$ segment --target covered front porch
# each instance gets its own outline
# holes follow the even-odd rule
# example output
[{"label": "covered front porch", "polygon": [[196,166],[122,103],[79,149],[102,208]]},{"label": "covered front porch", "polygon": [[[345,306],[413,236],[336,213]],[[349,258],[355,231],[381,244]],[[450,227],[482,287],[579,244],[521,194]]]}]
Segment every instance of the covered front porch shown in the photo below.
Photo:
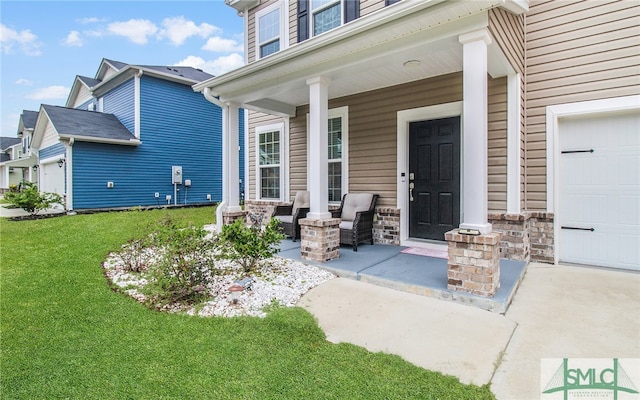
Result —
[{"label": "covered front porch", "polygon": [[376,244],[360,246],[358,252],[352,252],[349,248],[345,248],[340,257],[325,263],[316,263],[300,258],[300,241],[283,240],[280,244],[280,251],[278,256],[316,265],[333,273],[340,277],[351,279],[406,292],[463,304],[502,314],[506,312],[526,272],[527,262],[504,259],[500,259],[500,287],[492,298],[459,292],[447,288],[447,273],[448,267],[447,258],[437,253],[415,251],[412,247]]},{"label": "covered front porch", "polygon": [[[490,298],[499,287],[497,244],[500,234],[494,232],[488,218],[489,210],[498,207],[509,213],[520,213],[520,127],[521,69],[516,56],[508,55],[492,33],[490,13],[499,8],[507,19],[526,10],[518,1],[460,2],[401,2],[349,23],[223,75],[195,85],[194,89],[223,108],[223,200],[217,219],[219,224],[240,217],[237,139],[234,135],[239,108],[252,110],[247,137],[247,167],[245,206],[252,212],[268,216],[276,205],[290,202],[298,191],[310,192],[310,209],[304,225],[315,227],[301,237],[303,246],[313,237],[334,237],[337,224],[331,217],[330,178],[339,175],[330,169],[328,119],[339,117],[344,124],[341,141],[341,193],[379,193],[374,236],[376,243],[421,246],[426,240],[409,229],[411,223],[425,216],[417,202],[446,197],[436,192],[424,197],[413,188],[419,174],[409,162],[420,159],[411,155],[410,132],[412,123],[449,118],[456,121],[456,146],[450,151],[453,168],[443,167],[443,174],[455,178],[455,192],[446,199],[446,206],[429,215],[447,214],[447,230],[426,238],[431,246],[446,247],[445,232],[458,242],[461,257],[450,258],[464,274],[487,267],[491,282],[473,282],[472,286],[485,288]],[[508,164],[495,173],[497,185],[489,186],[489,128],[490,100],[507,116],[490,127],[504,136],[494,153]],[[325,254],[314,261],[347,256],[335,250],[335,243],[327,239]],[[444,279],[444,284],[462,285],[462,279],[455,274]],[[489,205],[489,190],[495,191],[500,199],[493,207]],[[475,234],[480,238],[460,237],[457,228]],[[467,253],[477,258],[478,264],[460,265],[462,261],[469,262]],[[275,139],[279,150],[276,157],[269,146]],[[495,92],[489,92],[489,82],[498,81]]]}]

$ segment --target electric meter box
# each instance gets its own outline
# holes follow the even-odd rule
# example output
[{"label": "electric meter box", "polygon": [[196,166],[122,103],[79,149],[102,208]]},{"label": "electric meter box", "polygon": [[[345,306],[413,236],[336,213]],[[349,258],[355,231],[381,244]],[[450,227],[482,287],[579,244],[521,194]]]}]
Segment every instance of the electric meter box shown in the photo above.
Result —
[{"label": "electric meter box", "polygon": [[180,166],[172,166],[172,184],[182,184],[182,167]]}]

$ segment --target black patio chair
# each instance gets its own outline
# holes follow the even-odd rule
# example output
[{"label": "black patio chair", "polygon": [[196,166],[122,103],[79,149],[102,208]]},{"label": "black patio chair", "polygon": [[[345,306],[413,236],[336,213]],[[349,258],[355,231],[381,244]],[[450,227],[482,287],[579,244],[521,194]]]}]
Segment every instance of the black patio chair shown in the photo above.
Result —
[{"label": "black patio chair", "polygon": [[358,245],[364,242],[369,242],[373,245],[374,241],[372,232],[375,212],[376,203],[379,195],[370,193],[348,193],[343,196],[341,203],[340,208],[332,212],[332,218],[341,218],[340,226],[340,245],[344,244],[353,246],[353,251],[357,251]]},{"label": "black patio chair", "polygon": [[277,206],[273,212],[272,217],[278,219],[282,228],[284,235],[288,237],[291,237],[294,242],[300,237],[300,230],[299,219],[305,218],[310,209],[310,196],[308,191],[298,191],[291,205],[285,205]]}]

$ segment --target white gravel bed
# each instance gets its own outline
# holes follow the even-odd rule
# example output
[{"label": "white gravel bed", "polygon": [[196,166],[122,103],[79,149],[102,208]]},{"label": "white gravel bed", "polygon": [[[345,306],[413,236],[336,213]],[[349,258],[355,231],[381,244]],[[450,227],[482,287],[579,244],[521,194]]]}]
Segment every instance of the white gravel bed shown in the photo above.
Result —
[{"label": "white gravel bed", "polygon": [[[228,317],[241,316],[265,317],[265,307],[275,304],[290,307],[295,306],[299,299],[309,290],[335,277],[335,275],[318,267],[279,257],[275,257],[262,261],[257,269],[247,276],[252,279],[251,287],[241,292],[235,303],[227,289],[244,277],[240,266],[229,260],[218,260],[211,268],[227,270],[227,274],[222,275],[213,273],[207,288],[212,297],[207,301],[196,306],[173,304],[164,308],[163,311],[184,313],[203,317],[220,316]],[[145,302],[146,296],[139,290],[148,282],[141,274],[128,271],[123,260],[122,253],[127,251],[126,244],[121,252],[109,254],[103,265],[105,275],[114,287],[141,302]],[[149,251],[145,251],[142,256],[146,265],[151,265],[156,257]],[[208,231],[213,229],[208,225]]]}]

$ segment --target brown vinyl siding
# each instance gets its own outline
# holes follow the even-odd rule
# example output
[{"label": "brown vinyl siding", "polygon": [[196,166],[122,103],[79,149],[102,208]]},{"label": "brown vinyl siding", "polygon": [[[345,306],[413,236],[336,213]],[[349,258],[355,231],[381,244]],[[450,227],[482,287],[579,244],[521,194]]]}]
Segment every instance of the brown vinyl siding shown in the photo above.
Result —
[{"label": "brown vinyl siding", "polygon": [[526,208],[532,210],[546,210],[546,106],[640,94],[640,30],[638,26],[640,14],[640,3],[632,0],[612,1],[537,1],[533,0],[526,18],[527,59],[526,148],[526,179],[525,200]]},{"label": "brown vinyl siding", "polygon": [[[397,111],[462,100],[462,73],[454,73],[426,80],[414,82],[378,90],[330,100],[329,108],[349,106],[349,192],[374,192],[380,195],[378,207],[397,207],[396,203],[397,139]],[[306,189],[306,122],[308,106],[298,108],[296,117],[290,121],[291,144],[300,143],[300,154],[291,153],[291,191]]]},{"label": "brown vinyl siding", "polygon": [[[349,192],[374,192],[380,195],[379,207],[396,207],[397,161],[397,111],[458,101],[462,101],[462,73],[454,73],[429,79],[331,100],[328,108],[349,107]],[[489,80],[489,141],[488,145],[489,167],[489,207],[491,211],[506,211],[506,78]],[[289,135],[289,181],[291,199],[298,190],[307,190],[307,122],[308,106],[297,107],[296,116],[290,120]],[[255,199],[255,126],[274,123],[281,120],[264,114],[252,112],[250,120],[249,161],[250,199]]]},{"label": "brown vinyl siding", "polygon": [[488,204],[489,212],[495,212],[506,211],[507,191],[507,78],[506,77],[495,79],[490,79],[488,83],[488,197]]},{"label": "brown vinyl siding", "polygon": [[[520,115],[520,132],[525,132],[525,44],[524,40],[525,36],[524,19],[523,15],[518,16],[499,8],[489,10],[488,15],[489,24],[488,28],[492,37],[500,47],[503,52],[517,73],[520,73],[520,86],[521,84],[520,101],[521,106]],[[489,210],[500,211],[506,210],[506,191],[505,194],[505,202],[496,203],[492,198],[496,199],[496,193],[497,176],[490,174],[489,183]],[[521,184],[520,191],[524,194],[525,166],[524,158],[525,154],[525,136],[521,133],[520,146],[520,180]],[[524,196],[521,196],[521,201],[520,208],[524,209],[525,205]],[[492,162],[496,162],[492,157],[492,152],[490,149],[489,156],[490,167]],[[505,136],[506,134],[507,122],[505,118],[504,123]],[[506,135],[504,148],[505,156],[507,150],[506,145]],[[506,184],[506,168],[503,176]],[[505,95],[505,105],[506,103],[506,93]],[[504,161],[506,164],[506,156]]]},{"label": "brown vinyl siding", "polygon": [[376,11],[383,9],[385,6],[385,0],[360,0],[360,14],[361,18],[366,16]]}]

